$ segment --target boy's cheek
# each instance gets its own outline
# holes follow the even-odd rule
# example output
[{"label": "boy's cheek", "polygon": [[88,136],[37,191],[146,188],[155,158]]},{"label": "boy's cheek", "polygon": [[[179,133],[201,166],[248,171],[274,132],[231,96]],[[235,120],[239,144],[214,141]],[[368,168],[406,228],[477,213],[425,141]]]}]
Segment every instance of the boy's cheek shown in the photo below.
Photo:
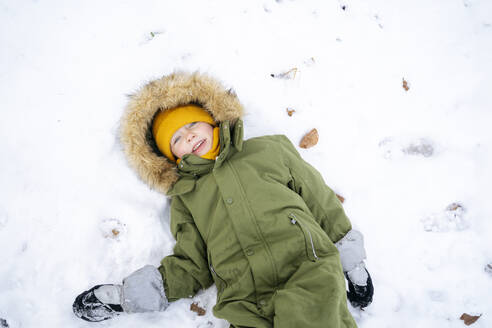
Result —
[{"label": "boy's cheek", "polygon": [[191,149],[186,149],[190,147],[179,146],[174,148],[171,148],[171,149],[175,157],[180,158],[181,158],[186,154],[191,153]]},{"label": "boy's cheek", "polygon": [[180,149],[178,147],[174,146],[172,146],[171,149],[171,151],[176,158],[181,158],[180,153]]}]

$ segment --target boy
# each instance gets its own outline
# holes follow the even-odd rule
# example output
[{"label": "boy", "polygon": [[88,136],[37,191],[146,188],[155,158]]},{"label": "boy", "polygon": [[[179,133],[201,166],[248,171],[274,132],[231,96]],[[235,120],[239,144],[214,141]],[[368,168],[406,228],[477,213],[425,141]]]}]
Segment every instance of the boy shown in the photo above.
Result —
[{"label": "boy", "polygon": [[[198,74],[175,73],[149,83],[131,98],[121,123],[121,138],[129,163],[149,186],[171,197],[171,230],[176,240],[173,254],[164,258],[158,268],[146,266],[124,279],[122,285],[98,285],[78,296],[73,307],[77,316],[89,321],[101,321],[123,312],[164,311],[170,301],[192,296],[199,290],[216,284],[218,292],[214,315],[228,320],[232,327],[356,327],[347,307],[347,296],[355,307],[366,307],[372,300],[373,289],[371,279],[364,265],[365,253],[361,234],[353,230],[335,194],[324,183],[320,174],[302,159],[295,148],[285,136],[266,136],[243,141],[242,116],[243,110],[234,92],[225,90],[219,83],[207,76]],[[345,292],[344,272],[349,282],[349,293]]]}]

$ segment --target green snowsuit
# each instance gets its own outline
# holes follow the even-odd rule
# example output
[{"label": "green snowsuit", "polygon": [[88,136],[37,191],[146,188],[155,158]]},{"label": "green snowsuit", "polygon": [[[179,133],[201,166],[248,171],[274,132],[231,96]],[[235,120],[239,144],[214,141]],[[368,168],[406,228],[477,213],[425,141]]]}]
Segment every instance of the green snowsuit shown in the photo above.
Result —
[{"label": "green snowsuit", "polygon": [[[193,100],[209,110],[220,125],[220,154],[215,161],[203,159],[193,155],[185,155],[179,165],[176,179],[163,187],[162,180],[156,182],[149,179],[150,173],[130,161],[147,183],[171,196],[171,229],[176,242],[173,254],[164,258],[159,269],[163,277],[166,295],[170,301],[192,296],[199,290],[216,284],[218,292],[214,315],[229,321],[233,327],[356,327],[355,323],[347,307],[344,275],[335,243],[352,228],[336,195],[325,184],[320,174],[302,159],[290,141],[283,135],[258,137],[243,141],[243,129],[239,111],[226,120],[220,119],[222,112],[210,109],[211,105],[199,95]],[[178,83],[168,76],[161,80],[170,94]],[[163,105],[161,100],[155,107],[162,110],[176,106],[180,102]],[[229,91],[218,95],[214,84],[211,89],[215,96],[236,97]],[[189,83],[180,83],[190,89],[189,75],[178,73],[177,78],[183,78]],[[131,110],[143,103],[149,106],[141,91],[139,101]],[[146,143],[153,149],[146,130]],[[200,82],[205,77],[191,75]],[[169,174],[169,170],[159,172],[160,176]],[[182,98],[181,103],[192,102]],[[131,121],[129,113],[124,120]],[[132,150],[134,156],[141,156]]]}]

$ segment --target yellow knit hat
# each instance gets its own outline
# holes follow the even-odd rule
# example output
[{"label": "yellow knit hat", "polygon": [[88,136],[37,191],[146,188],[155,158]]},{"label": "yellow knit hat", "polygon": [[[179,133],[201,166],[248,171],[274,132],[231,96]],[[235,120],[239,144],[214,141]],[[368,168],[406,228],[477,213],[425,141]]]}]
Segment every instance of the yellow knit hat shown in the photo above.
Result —
[{"label": "yellow knit hat", "polygon": [[184,106],[180,106],[172,109],[161,111],[156,115],[153,122],[152,131],[154,139],[159,150],[168,158],[173,161],[177,161],[171,150],[171,146],[170,142],[173,135],[178,129],[187,124],[200,121],[215,125],[215,121],[211,115],[201,107],[194,105],[186,105]]}]

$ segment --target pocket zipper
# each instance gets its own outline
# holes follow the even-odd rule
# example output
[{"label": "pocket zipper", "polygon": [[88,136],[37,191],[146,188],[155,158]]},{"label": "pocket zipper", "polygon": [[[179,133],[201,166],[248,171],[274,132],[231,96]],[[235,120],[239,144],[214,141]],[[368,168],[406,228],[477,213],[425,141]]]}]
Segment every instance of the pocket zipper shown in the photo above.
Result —
[{"label": "pocket zipper", "polygon": [[224,284],[224,287],[228,286],[227,285],[224,279],[221,278],[216,272],[211,264],[210,265],[210,269],[213,274]]},{"label": "pocket zipper", "polygon": [[297,220],[295,215],[291,213],[289,216],[291,219],[291,223],[295,225],[296,224],[298,224],[302,231],[307,231],[310,241],[310,243],[313,255],[315,260],[317,260],[319,259],[316,253],[312,237],[310,230],[306,228]]}]

